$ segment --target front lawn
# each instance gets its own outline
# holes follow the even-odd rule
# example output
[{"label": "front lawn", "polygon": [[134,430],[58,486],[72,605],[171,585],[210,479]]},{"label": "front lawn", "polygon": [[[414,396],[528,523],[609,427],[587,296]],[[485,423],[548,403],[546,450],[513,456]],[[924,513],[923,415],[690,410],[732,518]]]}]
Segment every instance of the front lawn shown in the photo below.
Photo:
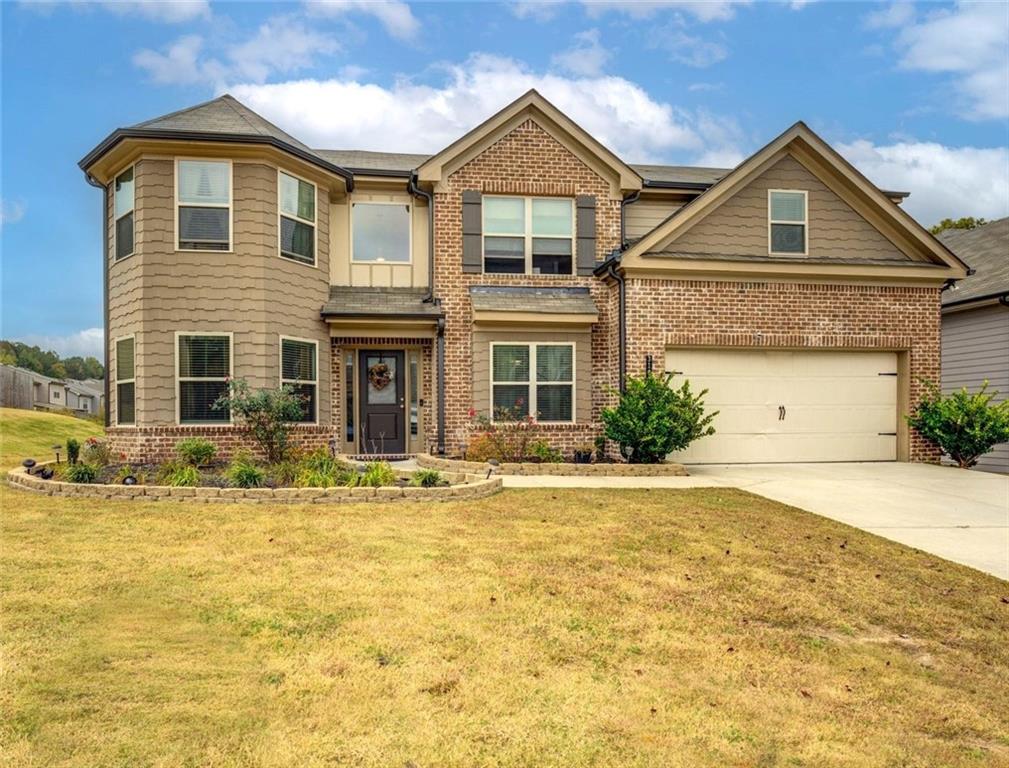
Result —
[{"label": "front lawn", "polygon": [[0,690],[0,752],[10,766],[585,766],[1006,766],[1009,755],[1009,585],[996,579],[740,491],[508,491],[476,503],[334,506],[197,505],[173,502],[136,503],[46,498],[0,488],[3,680]]},{"label": "front lawn", "polygon": [[[75,438],[82,442],[89,437],[100,437],[103,433],[102,427],[94,421],[82,419],[69,415],[9,408],[0,408],[0,468],[5,469],[19,465],[24,458],[33,458],[40,462],[55,459],[54,444],[64,445],[67,438]],[[65,450],[61,450],[61,457],[65,458]]]}]

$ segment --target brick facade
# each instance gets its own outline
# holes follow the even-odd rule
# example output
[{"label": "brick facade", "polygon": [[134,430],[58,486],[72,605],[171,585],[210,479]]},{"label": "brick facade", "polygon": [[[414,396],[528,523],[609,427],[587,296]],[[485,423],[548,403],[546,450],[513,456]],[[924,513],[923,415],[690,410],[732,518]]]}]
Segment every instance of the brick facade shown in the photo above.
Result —
[{"label": "brick facade", "polygon": [[[714,346],[762,348],[881,349],[908,353],[910,400],[912,410],[922,393],[922,380],[938,382],[940,370],[940,292],[938,288],[762,282],[737,282],[641,279],[629,278],[626,284],[627,312],[627,372],[635,376],[644,373],[646,356],[651,354],[656,370],[662,370],[667,346]],[[939,450],[912,430],[910,438],[910,460],[938,462]]]},{"label": "brick facade", "polygon": [[[153,463],[176,458],[175,447],[178,442],[186,438],[199,437],[212,441],[218,448],[217,458],[228,459],[241,450],[247,450],[262,459],[262,455],[255,443],[240,428],[233,426],[185,426],[111,427],[106,430],[106,440],[113,454],[125,454],[127,463]],[[334,429],[328,425],[298,425],[292,429],[292,445],[305,450],[329,447],[329,442],[334,436]]]}]

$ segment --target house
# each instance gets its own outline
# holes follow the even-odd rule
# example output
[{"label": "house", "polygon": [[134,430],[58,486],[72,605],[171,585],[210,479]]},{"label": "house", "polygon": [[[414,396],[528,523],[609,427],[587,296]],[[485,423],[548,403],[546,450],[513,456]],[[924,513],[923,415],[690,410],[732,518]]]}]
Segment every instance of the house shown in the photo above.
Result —
[{"label": "house", "polygon": [[71,379],[63,380],[46,376],[27,369],[3,364],[0,368],[0,405],[16,408],[43,410],[68,410],[82,416],[99,412],[104,402],[104,383],[97,380],[80,381]]},{"label": "house", "polygon": [[535,91],[531,90],[433,156],[310,148],[229,96],[113,132],[80,161],[89,182],[104,191],[110,441],[132,457],[165,455],[183,435],[206,434],[228,452],[242,441],[227,411],[212,407],[232,376],[261,388],[290,384],[305,398],[296,440],[356,454],[402,455],[426,450],[459,453],[470,439],[472,413],[538,417],[536,431],[566,454],[600,434],[600,412],[627,375],[666,368],[709,390],[708,405],[719,410],[716,436],[701,441],[681,457],[689,461],[938,460],[936,449],[906,427],[901,416],[918,400],[922,379],[939,377],[940,289],[968,273],[965,265],[898,206],[907,193],[879,190],[800,121],[732,170],[627,164]]},{"label": "house", "polygon": [[[971,230],[947,230],[938,237],[944,244],[971,266],[975,273],[955,285],[956,290],[944,291],[942,301],[942,390],[947,393],[965,387],[975,392],[987,380],[990,390],[998,392],[997,402],[1009,396],[1009,218],[1004,218]],[[1003,443],[980,459],[975,469],[993,472],[1009,472],[1009,444]]]}]

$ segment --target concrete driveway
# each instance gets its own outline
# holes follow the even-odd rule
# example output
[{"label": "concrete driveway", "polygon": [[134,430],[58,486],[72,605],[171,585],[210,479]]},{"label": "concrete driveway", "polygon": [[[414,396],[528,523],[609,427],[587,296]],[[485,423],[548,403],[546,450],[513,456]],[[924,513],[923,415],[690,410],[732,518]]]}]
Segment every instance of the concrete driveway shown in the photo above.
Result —
[{"label": "concrete driveway", "polygon": [[920,464],[896,463],[834,463],[826,464],[702,465],[689,466],[690,478],[625,478],[503,477],[506,487],[735,487],[857,527],[901,543],[1009,580],[1009,476]]}]

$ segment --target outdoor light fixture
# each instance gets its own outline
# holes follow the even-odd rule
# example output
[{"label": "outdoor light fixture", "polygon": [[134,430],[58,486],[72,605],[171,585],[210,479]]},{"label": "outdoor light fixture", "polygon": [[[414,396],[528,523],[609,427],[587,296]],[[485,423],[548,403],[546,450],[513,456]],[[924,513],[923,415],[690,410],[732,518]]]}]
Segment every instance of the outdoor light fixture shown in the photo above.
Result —
[{"label": "outdoor light fixture", "polygon": [[137,485],[137,478],[132,475],[127,475],[122,479],[122,484],[128,486]]},{"label": "outdoor light fixture", "polygon": [[32,468],[36,466],[35,459],[27,458],[22,462],[22,466],[26,468],[27,474],[32,475]]},{"label": "outdoor light fixture", "polygon": [[36,476],[42,479],[46,480],[50,480],[54,475],[54,469],[47,467],[43,467],[37,471]]},{"label": "outdoor light fixture", "polygon": [[56,456],[56,463],[59,464],[60,462],[60,452],[64,446],[60,444],[52,446],[52,448],[55,452]]},{"label": "outdoor light fixture", "polygon": [[497,469],[500,467],[500,463],[496,458],[488,459],[489,468],[487,474],[487,479],[489,479],[495,471]]},{"label": "outdoor light fixture", "polygon": [[335,438],[328,441],[328,445],[331,456],[335,458],[336,454],[336,450],[337,442]]}]

